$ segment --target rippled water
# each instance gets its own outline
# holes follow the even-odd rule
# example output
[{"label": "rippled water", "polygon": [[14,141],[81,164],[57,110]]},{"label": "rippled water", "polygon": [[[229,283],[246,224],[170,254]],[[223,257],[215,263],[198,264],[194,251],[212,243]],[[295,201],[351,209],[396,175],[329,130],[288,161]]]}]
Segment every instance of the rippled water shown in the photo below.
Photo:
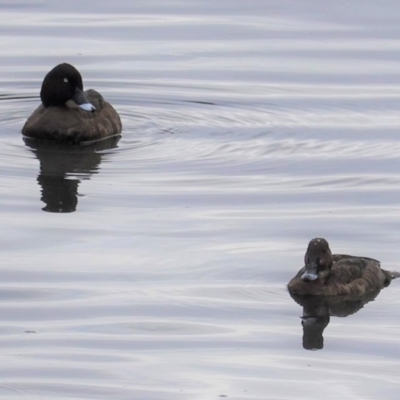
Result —
[{"label": "rippled water", "polygon": [[[356,307],[353,303],[309,321],[303,308],[289,296],[284,286],[301,266],[308,239],[317,236],[327,237],[334,251],[375,257],[388,269],[399,271],[400,191],[400,41],[400,6],[397,1],[333,3],[317,1],[164,1],[128,2],[12,0],[1,2],[0,97],[1,276],[0,293],[0,397],[11,399],[242,399],[385,399],[398,399],[400,360],[399,281],[395,281],[372,301]],[[39,89],[44,75],[59,62],[70,62],[82,72],[85,88],[97,88],[119,111],[124,125],[122,139],[73,149],[24,142],[19,130],[39,101]],[[313,322],[311,337],[302,336]]]}]

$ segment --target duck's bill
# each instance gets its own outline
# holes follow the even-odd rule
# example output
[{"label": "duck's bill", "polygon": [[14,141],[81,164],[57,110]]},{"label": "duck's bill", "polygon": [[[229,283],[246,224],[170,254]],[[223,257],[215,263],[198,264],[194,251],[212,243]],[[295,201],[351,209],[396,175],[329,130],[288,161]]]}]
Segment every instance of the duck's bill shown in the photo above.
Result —
[{"label": "duck's bill", "polygon": [[306,270],[301,277],[302,280],[307,282],[311,281],[315,281],[318,277],[318,265],[314,264],[310,265],[308,265],[306,266]]},{"label": "duck's bill", "polygon": [[80,104],[79,107],[86,111],[92,112],[96,110],[94,106],[90,103],[82,103],[84,104]]},{"label": "duck's bill", "polygon": [[86,111],[91,112],[95,111],[96,109],[89,101],[86,95],[81,89],[77,88],[76,87],[74,95],[72,99],[79,107]]}]

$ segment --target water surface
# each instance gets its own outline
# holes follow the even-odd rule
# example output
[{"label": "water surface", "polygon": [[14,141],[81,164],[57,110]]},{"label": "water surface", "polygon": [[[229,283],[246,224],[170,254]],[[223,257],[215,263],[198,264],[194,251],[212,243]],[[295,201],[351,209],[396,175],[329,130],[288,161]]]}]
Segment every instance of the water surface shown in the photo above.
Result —
[{"label": "water surface", "polygon": [[[302,318],[304,310],[288,296],[285,285],[301,266],[308,240],[319,235],[328,239],[333,251],[369,256],[381,260],[385,268],[400,271],[398,245],[400,238],[400,144],[399,5],[394,1],[354,1],[346,5],[312,1],[195,1],[97,2],[20,0],[1,2],[0,103],[1,270],[0,301],[0,396],[9,399],[219,399],[319,399],[322,393],[327,399],[398,399],[400,283],[396,281],[356,312],[320,319],[316,326],[323,330],[323,348],[315,352],[304,349]],[[124,127],[121,140],[92,146],[64,149],[25,143],[20,134],[22,124],[39,103],[40,84],[45,74],[59,62],[69,62],[81,70],[86,88],[97,88],[120,113]]]}]

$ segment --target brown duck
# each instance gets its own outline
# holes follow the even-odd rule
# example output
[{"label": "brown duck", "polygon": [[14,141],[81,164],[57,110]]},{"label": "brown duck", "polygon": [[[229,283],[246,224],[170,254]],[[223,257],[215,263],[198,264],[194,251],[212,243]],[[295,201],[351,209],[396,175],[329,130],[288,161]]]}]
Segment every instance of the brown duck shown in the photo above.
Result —
[{"label": "brown duck", "polygon": [[332,255],[328,242],[322,238],[315,238],[310,241],[305,256],[305,265],[288,284],[288,290],[292,293],[302,295],[345,296],[363,296],[369,292],[377,291],[390,284],[391,280],[400,276],[398,272],[391,272],[381,269],[380,262],[372,258],[338,254]]}]

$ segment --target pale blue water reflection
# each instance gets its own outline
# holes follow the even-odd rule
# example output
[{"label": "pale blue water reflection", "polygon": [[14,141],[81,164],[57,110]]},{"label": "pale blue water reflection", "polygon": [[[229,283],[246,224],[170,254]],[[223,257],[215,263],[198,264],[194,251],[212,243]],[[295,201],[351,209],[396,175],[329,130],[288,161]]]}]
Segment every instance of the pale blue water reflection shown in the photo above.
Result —
[{"label": "pale blue water reflection", "polygon": [[[302,308],[286,293],[285,284],[299,269],[309,238],[324,235],[338,252],[379,258],[386,269],[399,270],[400,186],[400,149],[399,5],[395,2],[355,1],[348,5],[289,1],[201,1],[87,2],[37,1],[2,2],[0,97],[1,240],[0,331],[0,396],[5,398],[76,399],[219,399],[292,399],[343,398],[398,399],[400,282],[395,281],[358,312],[345,318],[332,317],[324,332],[324,350],[313,352],[303,350]],[[48,69],[65,60],[80,69],[86,86],[99,90],[121,114],[124,128],[120,142],[106,149],[96,149],[89,158],[76,155],[54,160],[23,142],[19,129],[39,102],[40,83]],[[69,213],[45,212],[43,176],[63,176],[74,206]],[[49,191],[57,205],[64,193]]]}]

